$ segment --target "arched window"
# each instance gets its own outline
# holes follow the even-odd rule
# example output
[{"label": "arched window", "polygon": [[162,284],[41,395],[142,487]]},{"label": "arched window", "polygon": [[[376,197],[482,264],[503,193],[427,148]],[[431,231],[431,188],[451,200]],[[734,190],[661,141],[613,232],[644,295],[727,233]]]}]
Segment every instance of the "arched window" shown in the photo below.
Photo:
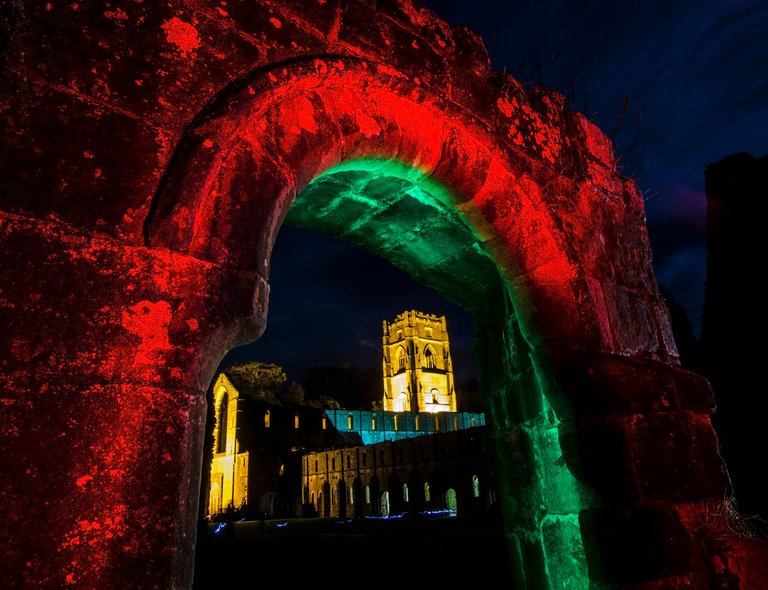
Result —
[{"label": "arched window", "polygon": [[226,451],[227,434],[228,426],[228,393],[225,391],[220,402],[218,416],[217,415],[218,437],[216,451],[218,453],[225,453]]},{"label": "arched window", "polygon": [[401,346],[397,352],[397,372],[406,370],[406,356],[405,351]]},{"label": "arched window", "polygon": [[393,411],[398,412],[404,412],[406,409],[407,398],[406,393],[402,392],[396,396],[396,397],[393,401]]},{"label": "arched window", "polygon": [[351,467],[351,457],[352,456],[348,455],[346,457],[346,463],[347,469],[350,469]]},{"label": "arched window", "polygon": [[375,414],[373,417],[372,415],[371,424],[372,430],[376,430],[377,426],[377,420]]},{"label": "arched window", "polygon": [[439,431],[440,429],[440,424],[439,417],[436,413],[434,417],[435,427],[435,431]]},{"label": "arched window", "polygon": [[398,416],[396,415],[393,416],[394,424],[394,430],[397,431],[399,427]]},{"label": "arched window", "polygon": [[471,427],[475,427],[476,426],[476,422],[475,418],[471,418]]},{"label": "arched window", "polygon": [[331,460],[331,469],[334,470],[335,470],[336,461],[334,456]]},{"label": "arched window", "polygon": [[480,497],[480,486],[479,479],[477,475],[473,475],[472,478],[472,487],[473,497],[478,498]]},{"label": "arched window", "polygon": [[352,414],[348,414],[348,429],[351,430],[353,429],[354,425],[354,421],[353,416]]},{"label": "arched window", "polygon": [[350,505],[354,504],[354,494],[353,487],[349,485],[348,490],[348,502]]},{"label": "arched window", "polygon": [[419,431],[420,427],[420,418],[417,414],[415,417],[414,423],[415,421],[415,430],[418,431]]},{"label": "arched window", "polygon": [[402,487],[403,497],[403,501],[405,502],[409,502],[409,493],[408,486],[405,482]]},{"label": "arched window", "polygon": [[453,424],[453,428],[454,430],[458,430],[459,428],[459,420],[458,416],[454,416]]},{"label": "arched window", "polygon": [[426,368],[435,369],[436,365],[435,357],[432,351],[431,347],[427,347],[424,353],[425,365]]},{"label": "arched window", "polygon": [[453,511],[457,511],[457,497],[456,492],[453,488],[449,488],[445,493],[445,504],[447,509]]},{"label": "arched window", "polygon": [[367,485],[365,487],[365,502],[366,504],[370,504],[371,500],[371,496],[370,487],[371,486]]},{"label": "arched window", "polygon": [[300,418],[298,413],[297,412],[294,416],[294,427],[295,429],[299,429],[300,422]]},{"label": "arched window", "polygon": [[430,487],[428,482],[424,482],[424,498],[426,502],[429,502],[431,498],[430,493]]},{"label": "arched window", "polygon": [[331,502],[333,506],[335,506],[337,502],[337,489],[334,487],[332,490]]},{"label": "arched window", "polygon": [[269,410],[266,410],[264,414],[264,427],[266,428],[270,428],[271,424],[271,415]]},{"label": "arched window", "polygon": [[315,472],[318,473],[319,471],[319,462],[317,459],[315,462]]},{"label": "arched window", "polygon": [[322,416],[322,429],[325,430],[327,429],[327,418],[324,414],[324,416]]}]

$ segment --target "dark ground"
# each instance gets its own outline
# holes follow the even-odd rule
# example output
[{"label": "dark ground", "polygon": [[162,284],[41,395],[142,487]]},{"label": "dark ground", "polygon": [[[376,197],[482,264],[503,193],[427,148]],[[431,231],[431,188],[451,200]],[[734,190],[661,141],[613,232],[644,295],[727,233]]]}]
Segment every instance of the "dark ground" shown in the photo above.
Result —
[{"label": "dark ground", "polygon": [[344,587],[417,587],[480,588],[486,585],[512,588],[501,529],[495,520],[467,517],[405,517],[398,519],[365,519],[339,522],[335,519],[269,520],[262,526],[259,521],[235,523],[233,533],[226,530],[198,539],[194,590],[218,590],[226,588],[255,588],[278,583],[294,589],[299,584],[317,588]]}]

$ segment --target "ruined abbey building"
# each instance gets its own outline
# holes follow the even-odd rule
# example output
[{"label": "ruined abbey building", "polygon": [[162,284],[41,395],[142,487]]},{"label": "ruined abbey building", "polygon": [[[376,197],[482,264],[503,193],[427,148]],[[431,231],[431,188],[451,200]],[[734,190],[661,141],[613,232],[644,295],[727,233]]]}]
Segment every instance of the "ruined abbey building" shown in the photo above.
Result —
[{"label": "ruined abbey building", "polygon": [[259,0],[245,1],[171,0],[107,6],[98,2],[7,2],[0,12],[0,108],[5,136],[0,148],[0,434],[2,526],[0,541],[1,588],[190,588],[192,581],[208,387],[226,350],[259,337],[267,320],[270,256],[282,222],[322,231],[376,253],[465,308],[474,320],[481,387],[510,568],[519,587],[760,588],[766,578],[766,546],[736,533],[729,478],[711,422],[714,402],[708,380],[680,367],[668,315],[653,274],[642,196],[633,182],[621,174],[608,137],[551,90],[524,86],[510,74],[492,72],[483,41],[466,28],[448,24],[413,0]]},{"label": "ruined abbey building", "polygon": [[395,410],[371,411],[340,409],[320,409],[295,405],[280,405],[266,401],[256,375],[233,368],[219,373],[212,388],[215,417],[210,481],[207,487],[207,518],[214,519],[232,514],[249,518],[311,516],[386,516],[402,513],[444,509],[465,512],[480,509],[496,501],[483,447],[482,428],[486,417],[481,413],[456,412],[446,318],[412,311],[399,315],[391,325],[384,321],[383,408],[398,398],[406,400],[414,390],[424,402],[412,410],[404,404]]}]

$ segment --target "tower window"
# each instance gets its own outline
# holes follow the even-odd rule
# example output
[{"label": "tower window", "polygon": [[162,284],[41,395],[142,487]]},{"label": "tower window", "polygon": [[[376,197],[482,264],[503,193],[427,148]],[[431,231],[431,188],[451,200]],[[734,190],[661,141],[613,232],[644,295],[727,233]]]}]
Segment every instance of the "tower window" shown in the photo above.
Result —
[{"label": "tower window", "polygon": [[371,500],[371,496],[370,487],[371,486],[367,485],[365,487],[365,500],[366,504],[370,504]]},{"label": "tower window", "polygon": [[403,501],[407,503],[408,501],[409,503],[409,494],[408,485],[404,483],[402,488],[403,494]]},{"label": "tower window", "polygon": [[327,429],[327,418],[326,416],[322,416],[322,429],[325,430]]},{"label": "tower window", "polygon": [[476,426],[476,422],[475,418],[471,418],[471,427],[475,427]]},{"label": "tower window", "polygon": [[266,428],[270,428],[271,424],[271,418],[270,411],[266,410],[264,414],[264,427]]},{"label": "tower window", "polygon": [[376,416],[374,415],[371,420],[371,426],[372,430],[376,430],[377,426],[377,423]]},{"label": "tower window", "polygon": [[348,429],[351,430],[352,430],[354,426],[354,421],[353,416],[354,415],[350,414],[348,416]]},{"label": "tower window", "polygon": [[428,347],[425,351],[424,355],[425,359],[425,367],[428,368],[433,369],[436,367],[436,363],[434,355],[430,347]]},{"label": "tower window", "polygon": [[393,416],[394,424],[394,430],[397,431],[398,431],[398,425],[399,427],[398,420],[398,416],[396,415]]},{"label": "tower window", "polygon": [[415,430],[418,431],[419,431],[420,427],[420,418],[417,414],[415,417],[414,423],[415,421]]},{"label": "tower window", "polygon": [[294,416],[294,428],[297,429],[299,428],[299,415],[297,412]]},{"label": "tower window", "polygon": [[480,497],[480,488],[479,479],[477,475],[473,475],[472,478],[472,483],[473,497],[478,498]]},{"label": "tower window", "polygon": [[430,493],[430,487],[428,482],[424,482],[424,498],[426,502],[430,502],[431,498]]},{"label": "tower window", "polygon": [[353,487],[351,486],[348,487],[348,492],[349,504],[354,504],[354,494]]},{"label": "tower window", "polygon": [[319,463],[317,459],[315,462],[315,472],[318,473],[319,471]]},{"label": "tower window", "polygon": [[331,459],[331,469],[334,470],[335,470],[336,460],[335,462],[335,457]]},{"label": "tower window", "polygon": [[459,428],[459,421],[458,416],[454,416],[454,421],[453,419],[454,425],[454,430],[458,430]]},{"label": "tower window", "polygon": [[439,417],[438,415],[435,415],[435,431],[439,431],[440,430],[440,426]]},{"label": "tower window", "polygon": [[351,467],[351,456],[349,455],[347,455],[346,459],[347,469],[350,469]]},{"label": "tower window", "polygon": [[406,357],[404,349],[402,347],[398,349],[397,356],[397,371],[402,371],[406,369]]}]

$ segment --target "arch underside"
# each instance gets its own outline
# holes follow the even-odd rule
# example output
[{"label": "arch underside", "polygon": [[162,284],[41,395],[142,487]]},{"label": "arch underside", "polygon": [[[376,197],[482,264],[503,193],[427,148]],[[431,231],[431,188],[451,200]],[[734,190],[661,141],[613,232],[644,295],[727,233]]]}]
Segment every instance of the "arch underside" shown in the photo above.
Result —
[{"label": "arch underside", "polygon": [[[556,419],[541,385],[548,379],[538,379],[529,357],[530,347],[519,331],[509,283],[473,227],[454,206],[456,199],[447,189],[430,178],[397,161],[378,159],[351,160],[328,170],[309,183],[292,204],[284,222],[327,234],[361,247],[381,257],[467,310],[474,320],[484,403],[492,430],[488,452],[505,496],[511,500],[505,507],[508,533],[513,540],[511,549],[520,581],[543,577],[582,585],[587,578],[585,557],[578,532],[578,512],[585,506],[581,495],[588,495],[562,464]],[[557,514],[539,513],[531,508],[538,505],[556,506]],[[534,567],[525,554],[540,551],[543,560]],[[509,434],[513,432],[519,446],[514,453],[509,447]]]}]

